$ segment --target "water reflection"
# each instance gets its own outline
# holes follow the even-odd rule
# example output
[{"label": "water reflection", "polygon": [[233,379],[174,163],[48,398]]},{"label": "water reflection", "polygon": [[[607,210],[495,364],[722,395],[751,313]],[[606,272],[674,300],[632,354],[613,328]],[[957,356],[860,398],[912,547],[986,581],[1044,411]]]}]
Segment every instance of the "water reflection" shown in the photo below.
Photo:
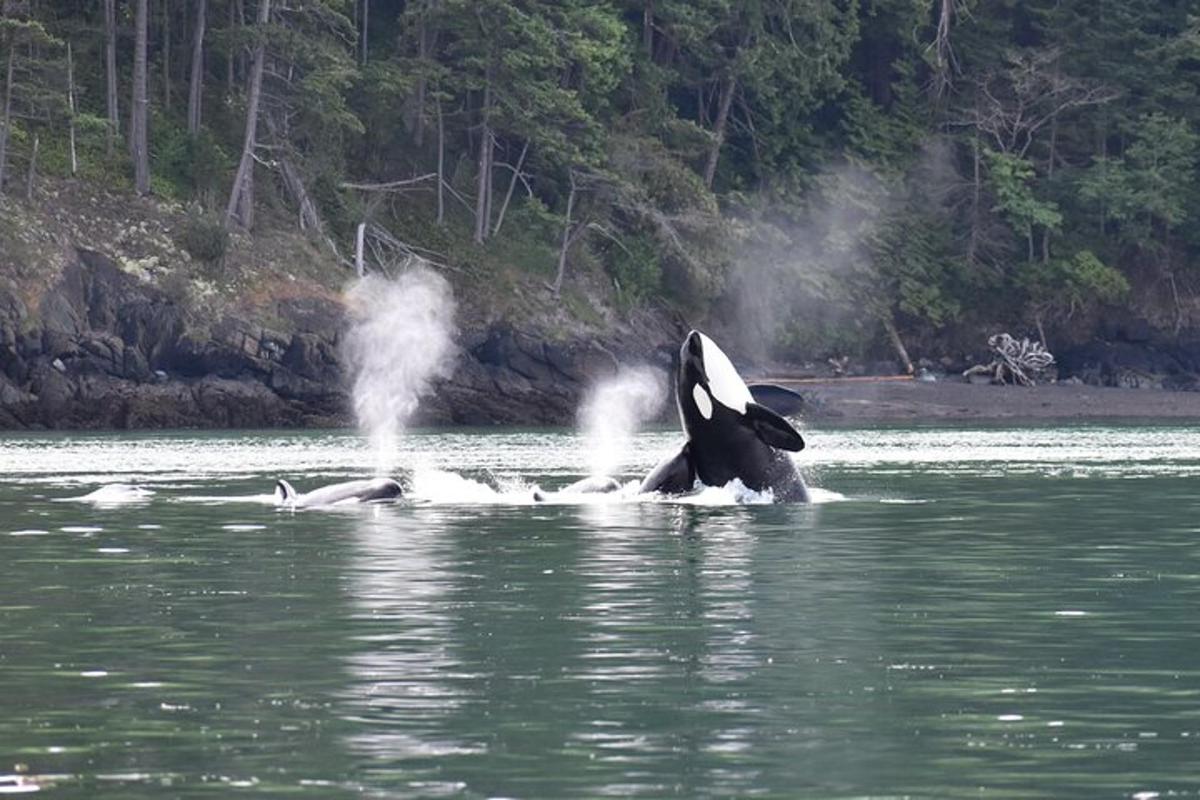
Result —
[{"label": "water reflection", "polygon": [[397,760],[439,757],[480,751],[479,745],[455,737],[442,721],[466,701],[462,686],[475,676],[464,673],[457,653],[451,597],[458,575],[451,561],[444,529],[445,511],[428,508],[401,515],[394,509],[376,508],[355,517],[345,587],[353,605],[349,630],[356,649],[346,660],[351,679],[343,696],[346,718],[356,724],[346,740],[349,750],[367,759],[367,773],[386,775]]},{"label": "water reflection", "polygon": [[[1191,770],[1200,729],[1195,610],[1200,604],[1200,542],[1192,509],[1200,440],[1192,431],[1115,428],[1088,432],[841,431],[822,435],[845,446],[821,471],[819,483],[850,498],[816,507],[702,507],[634,502],[549,506],[488,501],[282,513],[268,505],[176,502],[186,492],[222,497],[260,492],[270,473],[160,481],[148,502],[114,506],[51,502],[51,497],[84,495],[76,479],[116,450],[102,439],[67,453],[58,475],[13,470],[0,487],[0,792],[26,782],[63,797],[351,796],[961,796],[980,793],[999,797],[1196,796],[1200,783]],[[467,473],[561,484],[573,478],[570,437],[537,433],[453,434],[423,441],[434,462]],[[344,437],[302,438],[278,448],[263,438],[251,462],[309,459],[307,478],[348,476],[352,455]],[[185,462],[207,439],[182,437],[178,446],[129,447],[112,476]],[[918,443],[941,454],[938,464],[904,462],[903,449]],[[1139,462],[1160,443],[1174,440],[1157,463]],[[220,439],[225,456],[240,453],[232,439]]]}]

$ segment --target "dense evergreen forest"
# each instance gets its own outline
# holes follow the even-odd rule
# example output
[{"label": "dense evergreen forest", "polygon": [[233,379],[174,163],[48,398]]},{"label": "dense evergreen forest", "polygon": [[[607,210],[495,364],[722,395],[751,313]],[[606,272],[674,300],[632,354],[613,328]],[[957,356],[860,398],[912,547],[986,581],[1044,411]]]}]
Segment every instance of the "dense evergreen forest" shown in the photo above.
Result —
[{"label": "dense evergreen forest", "polygon": [[1200,112],[1200,3],[1135,0],[61,0],[3,0],[0,22],[0,189],[17,203],[42,179],[70,176],[186,204],[192,209],[184,243],[196,259],[219,261],[231,231],[256,229],[266,211],[304,229],[338,262],[352,269],[357,241],[373,261],[411,252],[455,267],[487,290],[489,271],[504,263],[530,271],[552,299],[589,275],[626,308],[663,305],[753,325],[780,354],[830,355],[933,347],[929,343],[1003,328],[1056,342],[1087,336],[1104,308],[1131,308],[1174,335],[1191,325],[1200,237],[1195,221]]}]

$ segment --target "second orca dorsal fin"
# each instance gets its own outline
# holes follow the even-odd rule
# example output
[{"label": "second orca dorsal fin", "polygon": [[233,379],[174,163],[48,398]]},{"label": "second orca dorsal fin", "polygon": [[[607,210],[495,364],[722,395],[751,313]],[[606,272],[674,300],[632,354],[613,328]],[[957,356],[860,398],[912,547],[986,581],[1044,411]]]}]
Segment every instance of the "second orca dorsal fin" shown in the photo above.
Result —
[{"label": "second orca dorsal fin", "polygon": [[278,479],[275,486],[274,494],[276,503],[281,505],[294,503],[297,497],[297,493],[288,481],[282,479]]},{"label": "second orca dorsal fin", "polygon": [[803,412],[806,406],[805,398],[800,393],[782,386],[766,383],[749,384],[749,390],[754,401],[780,415],[785,417],[798,415]]},{"label": "second orca dorsal fin", "polygon": [[788,421],[774,411],[753,401],[747,405],[746,418],[760,440],[771,447],[792,452],[797,452],[806,447],[803,438]]},{"label": "second orca dorsal fin", "polygon": [[692,490],[696,481],[697,471],[690,454],[689,446],[686,442],[678,453],[662,461],[643,481],[638,490],[640,494],[655,492],[666,494],[681,494]]}]

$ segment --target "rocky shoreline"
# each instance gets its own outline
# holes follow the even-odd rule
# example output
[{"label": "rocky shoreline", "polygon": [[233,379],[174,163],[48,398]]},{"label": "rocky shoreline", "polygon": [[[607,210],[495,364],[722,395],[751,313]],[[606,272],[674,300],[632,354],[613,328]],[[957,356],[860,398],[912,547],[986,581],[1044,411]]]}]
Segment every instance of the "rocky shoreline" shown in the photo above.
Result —
[{"label": "rocky shoreline", "polygon": [[[340,427],[354,423],[341,344],[347,321],[337,295],[296,292],[273,302],[269,313],[229,310],[208,314],[199,304],[179,302],[161,288],[130,273],[100,252],[77,248],[51,285],[27,301],[13,291],[0,290],[0,429],[268,428],[273,427]],[[786,384],[805,395],[809,420],[851,420],[1200,418],[1200,392],[1167,390],[1197,388],[1200,371],[1200,345],[1154,343],[1149,331],[1130,327],[1113,329],[1113,339],[1070,349],[1060,356],[1060,383],[1032,388],[970,385],[952,373],[934,382],[885,380],[838,381],[815,378]],[[460,311],[459,353],[453,374],[437,383],[421,404],[417,423],[430,425],[571,424],[587,387],[622,364],[648,364],[668,370],[686,326],[661,314],[636,315],[599,338],[584,334],[571,338],[516,327],[465,308]]]},{"label": "rocky shoreline", "polygon": [[[0,429],[260,428],[265,427],[338,427],[353,421],[341,340],[346,326],[343,306],[328,297],[299,295],[274,302],[270,327],[254,315],[223,311],[213,320],[201,309],[178,302],[158,287],[122,270],[111,258],[91,250],[77,249],[54,283],[30,304],[13,292],[0,290]],[[628,360],[669,366],[681,329],[650,314],[630,322],[605,339],[556,340],[516,329],[503,322],[486,322],[466,308],[455,369],[421,405],[418,422],[431,425],[550,424],[572,421],[585,388],[596,378]]]}]

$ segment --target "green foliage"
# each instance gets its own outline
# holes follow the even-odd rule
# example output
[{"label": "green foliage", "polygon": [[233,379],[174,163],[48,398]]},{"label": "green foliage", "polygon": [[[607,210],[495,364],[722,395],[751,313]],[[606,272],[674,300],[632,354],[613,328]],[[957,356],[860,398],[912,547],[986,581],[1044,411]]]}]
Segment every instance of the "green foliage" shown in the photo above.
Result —
[{"label": "green foliage", "polygon": [[1189,208],[1197,198],[1194,171],[1200,152],[1200,138],[1186,121],[1156,113],[1139,118],[1133,130],[1133,140],[1122,157],[1117,159],[1099,159],[1085,175],[1080,186],[1080,198],[1101,210],[1106,219],[1119,225],[1122,239],[1146,249],[1162,246],[1163,235],[1189,220]]},{"label": "green foliage", "polygon": [[1027,237],[1030,242],[1030,260],[1033,258],[1032,244],[1034,231],[1039,228],[1054,232],[1062,225],[1063,216],[1054,202],[1038,200],[1034,193],[1032,183],[1036,173],[1032,164],[1023,158],[1009,154],[986,149],[984,153],[988,162],[990,183],[997,199],[995,210],[1001,212],[1016,232]]},{"label": "green foliage", "polygon": [[196,136],[191,136],[177,118],[156,114],[151,121],[151,165],[152,187],[155,194],[182,201],[198,199],[211,207],[226,189],[228,176],[236,165],[233,158],[207,130]]},{"label": "green foliage", "polygon": [[1046,318],[1064,322],[1078,311],[1095,308],[1100,305],[1116,303],[1126,298],[1130,290],[1130,284],[1119,271],[1105,264],[1092,251],[1082,250],[1069,259],[1054,259],[1044,262],[1031,263],[1022,268],[1019,278],[1028,297],[1029,306],[1039,324]]},{"label": "green foliage", "polygon": [[227,252],[229,244],[229,234],[221,218],[213,214],[193,211],[186,218],[179,233],[179,244],[196,260],[211,264],[219,264]]},{"label": "green foliage", "polygon": [[616,287],[619,299],[627,305],[637,305],[658,296],[662,290],[662,269],[659,259],[659,248],[652,237],[642,234],[629,237],[609,249],[608,269]]},{"label": "green foliage", "polygon": [[[204,124],[197,136],[185,132],[180,99],[187,95],[182,69],[170,78],[174,108],[163,107],[161,61],[152,71],[150,142],[155,193],[211,209],[224,206],[244,136],[249,49],[264,41],[270,54],[258,122],[254,191],[294,220],[301,196],[313,201],[321,229],[346,253],[358,222],[377,221],[411,244],[437,251],[481,285],[502,293],[553,274],[567,219],[581,234],[570,250],[569,268],[615,281],[624,306],[666,298],[697,315],[735,312],[748,285],[769,286],[762,316],[788,355],[861,351],[882,341],[881,320],[895,321],[904,337],[929,342],[945,327],[1027,319],[1070,321],[1078,311],[1132,298],[1152,307],[1166,278],[1187,295],[1200,254],[1200,21],[1187,4],[1131,0],[1034,0],[940,4],[902,0],[428,0],[371,4],[371,33],[365,64],[349,0],[298,0],[277,5],[267,26],[228,24],[219,3],[206,40]],[[76,68],[76,128],[81,177],[118,189],[128,183],[124,142],[108,137],[101,22],[94,7],[67,0],[41,0],[0,19],[0,60],[14,54],[13,114],[5,157],[10,191],[37,135],[43,173],[68,174],[65,42],[72,42]],[[499,234],[495,227],[521,152],[520,173]],[[127,117],[128,55],[119,60],[122,118]],[[447,185],[439,218],[434,180],[440,159]],[[189,39],[191,20],[180,16],[171,48]],[[487,215],[483,247],[472,242],[480,207]],[[150,52],[162,56],[162,26],[152,25]],[[954,12],[939,47],[939,13],[949,6]],[[346,186],[409,181],[384,192]],[[301,191],[283,180],[283,164],[304,183]],[[481,153],[494,157],[489,174],[478,175]]]}]

